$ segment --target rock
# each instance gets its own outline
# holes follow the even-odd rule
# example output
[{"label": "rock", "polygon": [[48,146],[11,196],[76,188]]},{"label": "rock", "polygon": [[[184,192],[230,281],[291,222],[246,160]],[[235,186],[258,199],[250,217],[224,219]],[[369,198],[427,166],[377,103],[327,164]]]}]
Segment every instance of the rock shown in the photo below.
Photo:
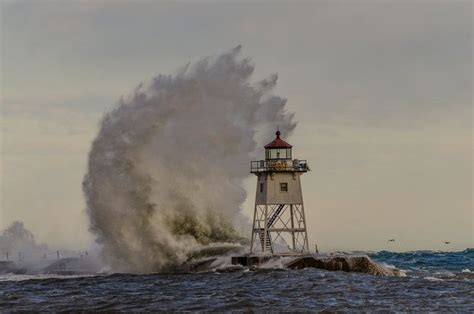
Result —
[{"label": "rock", "polygon": [[102,266],[100,262],[96,259],[91,257],[87,257],[83,258],[62,258],[46,267],[41,271],[46,273],[67,274],[92,274],[100,272]]},{"label": "rock", "polygon": [[380,276],[396,276],[400,275],[400,271],[397,269],[388,268],[371,261],[369,257],[364,256],[340,255],[338,256],[306,256],[298,258],[286,264],[286,267],[293,269],[299,269],[311,267],[333,271],[357,272]]},{"label": "rock", "polygon": [[0,261],[0,274],[3,273],[7,273],[22,274],[26,272],[26,270],[22,268],[20,268],[12,261]]}]

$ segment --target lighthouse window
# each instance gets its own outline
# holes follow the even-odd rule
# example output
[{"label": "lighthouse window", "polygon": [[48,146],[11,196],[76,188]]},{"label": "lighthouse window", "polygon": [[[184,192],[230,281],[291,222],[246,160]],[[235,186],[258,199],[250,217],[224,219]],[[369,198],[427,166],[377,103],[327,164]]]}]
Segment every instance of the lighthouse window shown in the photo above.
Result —
[{"label": "lighthouse window", "polygon": [[288,183],[284,182],[280,183],[280,191],[285,192],[289,191],[288,190]]},{"label": "lighthouse window", "polygon": [[289,148],[275,148],[273,149],[267,149],[265,155],[266,159],[291,159],[291,149]]},{"label": "lighthouse window", "polygon": [[263,193],[264,185],[264,183],[260,183],[260,192]]}]

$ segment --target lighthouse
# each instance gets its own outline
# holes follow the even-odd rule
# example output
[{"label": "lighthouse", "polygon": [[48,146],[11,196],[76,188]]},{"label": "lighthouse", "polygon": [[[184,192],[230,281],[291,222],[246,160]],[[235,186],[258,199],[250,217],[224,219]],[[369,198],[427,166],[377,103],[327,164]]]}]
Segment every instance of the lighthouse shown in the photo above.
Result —
[{"label": "lighthouse", "polygon": [[300,176],[309,170],[306,160],[293,159],[292,146],[281,138],[281,134],[278,129],[275,134],[276,138],[265,146],[265,160],[251,161],[250,172],[256,175],[257,181],[251,240],[250,255],[298,255],[309,251],[307,231]]}]

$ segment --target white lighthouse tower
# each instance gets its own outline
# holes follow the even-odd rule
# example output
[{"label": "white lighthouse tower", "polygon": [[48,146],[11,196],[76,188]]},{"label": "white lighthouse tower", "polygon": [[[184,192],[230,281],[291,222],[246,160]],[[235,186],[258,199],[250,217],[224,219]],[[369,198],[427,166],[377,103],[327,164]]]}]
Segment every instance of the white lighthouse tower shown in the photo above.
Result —
[{"label": "white lighthouse tower", "polygon": [[300,176],[309,170],[306,160],[292,159],[292,146],[280,138],[281,132],[277,130],[275,139],[265,146],[265,160],[251,161],[251,172],[257,175],[257,184],[251,242],[250,254],[287,255],[295,255],[308,252],[309,250],[304,208]]}]

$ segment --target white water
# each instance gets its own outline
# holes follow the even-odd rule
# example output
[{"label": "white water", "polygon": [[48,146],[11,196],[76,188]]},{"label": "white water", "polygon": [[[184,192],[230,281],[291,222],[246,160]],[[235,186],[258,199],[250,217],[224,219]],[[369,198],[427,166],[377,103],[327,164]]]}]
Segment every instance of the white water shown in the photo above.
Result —
[{"label": "white water", "polygon": [[286,100],[270,93],[277,81],[277,75],[253,84],[251,78],[254,68],[250,60],[239,58],[240,46],[228,52],[211,58],[205,58],[191,65],[186,66],[175,75],[160,75],[145,84],[140,84],[132,94],[122,99],[115,109],[104,116],[99,133],[93,143],[89,156],[89,163],[83,186],[92,231],[102,248],[102,256],[115,272],[152,272],[164,270],[184,262],[193,251],[212,243],[241,241],[241,230],[248,230],[247,221],[241,213],[241,206],[247,195],[241,184],[249,172],[249,161],[257,157],[256,149],[272,136],[277,125],[286,137],[295,127],[292,114],[285,112]]}]

